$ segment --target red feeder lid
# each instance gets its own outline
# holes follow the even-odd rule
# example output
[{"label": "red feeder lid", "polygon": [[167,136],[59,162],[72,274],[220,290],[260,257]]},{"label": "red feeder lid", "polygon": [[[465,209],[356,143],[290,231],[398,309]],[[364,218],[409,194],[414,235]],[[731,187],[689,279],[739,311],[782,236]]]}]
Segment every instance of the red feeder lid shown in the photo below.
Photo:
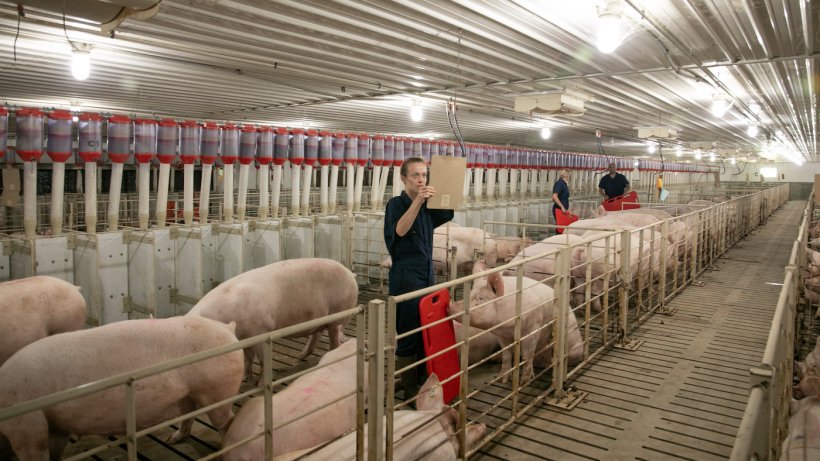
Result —
[{"label": "red feeder lid", "polygon": [[[169,119],[165,118],[167,119],[163,119],[158,122],[159,125],[165,127],[173,127],[178,125],[178,123],[173,119]],[[195,127],[195,122],[193,122],[193,123]]]},{"label": "red feeder lid", "polygon": [[138,118],[134,120],[135,124],[142,124],[140,125],[149,124],[157,124],[157,121],[154,119],[146,119]]},{"label": "red feeder lid", "polygon": [[295,135],[304,133],[304,130],[300,128],[294,128],[290,130],[290,134]]},{"label": "red feeder lid", "polygon": [[8,115],[8,112],[6,108],[2,106],[0,106],[0,116],[4,115]]},{"label": "red feeder lid", "polygon": [[108,118],[108,122],[111,123],[130,123],[131,119],[126,116],[122,115],[113,115]]},{"label": "red feeder lid", "polygon": [[309,129],[305,131],[308,136],[316,136],[318,135],[318,131],[314,129]]},{"label": "red feeder lid", "polygon": [[375,140],[383,140],[385,139],[384,135],[377,134],[373,136],[374,141]]},{"label": "red feeder lid", "polygon": [[186,128],[194,127],[198,126],[198,123],[194,120],[186,120],[179,122],[179,126]]},{"label": "red feeder lid", "polygon": [[215,122],[205,122],[204,121],[203,126],[204,129],[215,130],[219,128],[219,125]]},{"label": "red feeder lid", "polygon": [[259,132],[272,132],[274,131],[272,127],[266,126],[261,126],[257,128],[258,133]]},{"label": "red feeder lid", "polygon": [[359,139],[368,139],[371,137],[368,134],[364,133],[360,134],[358,136]]},{"label": "red feeder lid", "polygon": [[318,132],[319,136],[326,137],[331,135],[332,134],[328,131],[326,130],[322,130]]},{"label": "red feeder lid", "polygon": [[48,114],[49,119],[66,120],[71,120],[73,116],[72,116],[71,112],[64,110],[54,110]]},{"label": "red feeder lid", "polygon": [[237,126],[231,123],[227,123],[222,125],[222,129],[225,130],[238,130]]},{"label": "red feeder lid", "polygon": [[275,130],[277,135],[281,135],[288,134],[288,129],[284,127],[277,127]]},{"label": "red feeder lid", "polygon": [[103,120],[101,115],[97,113],[92,113],[84,112],[79,114],[78,119],[78,120],[83,121],[99,121]]},{"label": "red feeder lid", "polygon": [[34,108],[21,108],[16,111],[16,116],[44,116],[43,112],[38,109]]},{"label": "red feeder lid", "polygon": [[394,137],[391,135],[386,135],[385,138],[385,140],[392,140],[390,141],[394,140]]},{"label": "red feeder lid", "polygon": [[253,132],[257,131],[256,127],[255,126],[250,124],[247,124],[242,127],[242,131],[245,132]]}]

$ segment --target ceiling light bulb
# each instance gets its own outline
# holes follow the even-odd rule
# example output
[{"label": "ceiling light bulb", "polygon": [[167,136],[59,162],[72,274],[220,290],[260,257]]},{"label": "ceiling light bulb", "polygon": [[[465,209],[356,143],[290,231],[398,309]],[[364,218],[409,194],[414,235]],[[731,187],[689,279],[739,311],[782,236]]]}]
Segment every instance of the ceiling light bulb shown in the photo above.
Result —
[{"label": "ceiling light bulb", "polygon": [[731,157],[733,158],[730,158],[730,163],[731,165],[735,165],[736,164],[736,160],[735,157]]},{"label": "ceiling light bulb", "polygon": [[702,150],[699,148],[695,150],[694,155],[696,160],[700,160],[702,156]]},{"label": "ceiling light bulb", "polygon": [[654,154],[656,151],[656,147],[654,143],[650,143],[647,147],[647,152],[651,154]]},{"label": "ceiling light bulb", "polygon": [[551,135],[551,130],[550,128],[545,126],[541,130],[541,135],[542,139],[549,139]]},{"label": "ceiling light bulb", "polygon": [[636,169],[639,165],[639,160],[635,160],[633,163],[633,164]]},{"label": "ceiling light bulb", "polygon": [[749,125],[747,129],[747,135],[750,137],[755,137],[758,135],[759,131],[758,126],[754,124],[749,124]]},{"label": "ceiling light bulb", "polygon": [[422,120],[423,116],[423,110],[420,106],[416,105],[412,105],[410,112],[410,117],[413,122],[418,122]]},{"label": "ceiling light bulb", "polygon": [[90,74],[90,52],[86,50],[78,50],[72,50],[72,74],[76,80],[86,80]]},{"label": "ceiling light bulb", "polygon": [[711,152],[709,158],[710,156],[710,161],[713,162],[716,160],[716,157],[714,152]]},{"label": "ceiling light bulb", "polygon": [[681,146],[677,146],[676,151],[676,157],[682,157],[682,150]]},{"label": "ceiling light bulb", "polygon": [[622,43],[624,36],[623,26],[620,15],[606,10],[603,14],[599,15],[597,28],[596,44],[599,51],[607,54],[612,52]]},{"label": "ceiling light bulb", "polygon": [[731,105],[724,95],[720,94],[721,95],[716,95],[713,99],[711,110],[712,114],[716,117],[722,117],[729,109]]}]

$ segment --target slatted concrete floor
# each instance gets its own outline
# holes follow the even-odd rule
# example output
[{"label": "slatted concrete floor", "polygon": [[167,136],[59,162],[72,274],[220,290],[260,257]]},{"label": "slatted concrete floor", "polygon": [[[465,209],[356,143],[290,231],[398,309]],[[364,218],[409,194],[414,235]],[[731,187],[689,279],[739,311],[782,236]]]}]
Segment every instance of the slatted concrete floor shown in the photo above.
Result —
[{"label": "slatted concrete floor", "polygon": [[670,306],[679,310],[675,316],[655,315],[634,332],[633,337],[646,340],[640,349],[633,352],[616,349],[609,351],[577,375],[572,384],[589,393],[589,397],[571,412],[538,405],[502,435],[485,446],[474,460],[566,460],[585,459],[608,460],[717,460],[729,457],[749,392],[748,369],[761,359],[784,274],[804,203],[790,202],[780,208],[767,222],[730,250],[715,265],[717,270],[704,272],[699,278],[706,285],[689,287],[671,301]]}]

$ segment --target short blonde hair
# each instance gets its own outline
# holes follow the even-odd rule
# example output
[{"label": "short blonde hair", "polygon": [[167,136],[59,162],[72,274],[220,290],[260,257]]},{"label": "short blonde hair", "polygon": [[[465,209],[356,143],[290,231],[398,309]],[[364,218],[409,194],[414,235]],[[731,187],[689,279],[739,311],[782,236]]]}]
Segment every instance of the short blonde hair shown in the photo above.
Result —
[{"label": "short blonde hair", "polygon": [[560,177],[564,178],[569,177],[571,173],[570,170],[566,169],[562,169],[559,173]]}]

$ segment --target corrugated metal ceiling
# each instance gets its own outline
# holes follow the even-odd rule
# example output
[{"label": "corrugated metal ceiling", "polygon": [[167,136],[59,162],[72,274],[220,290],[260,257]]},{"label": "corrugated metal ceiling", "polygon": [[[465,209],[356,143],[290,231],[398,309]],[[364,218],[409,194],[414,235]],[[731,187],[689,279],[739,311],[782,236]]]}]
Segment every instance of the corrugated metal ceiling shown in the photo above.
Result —
[{"label": "corrugated metal ceiling", "polygon": [[[19,18],[15,2],[0,1],[0,61],[0,96],[7,103],[193,118],[453,138],[445,107],[447,100],[458,99],[458,125],[465,140],[596,152],[595,129],[604,131],[604,148],[611,154],[646,155],[645,144],[638,140],[636,126],[668,125],[679,129],[679,139],[664,143],[664,148],[702,143],[730,150],[759,151],[778,130],[808,159],[817,161],[817,46],[820,39],[820,4],[806,0],[623,0],[623,11],[632,29],[623,45],[609,56],[595,48],[596,9],[604,0],[441,0],[401,1],[355,0],[272,1],[262,0],[163,0],[156,15],[146,20],[126,19],[110,37],[99,32],[99,24],[78,16],[77,1],[67,0],[64,31],[63,1],[24,0],[26,16]],[[591,97],[582,116],[558,116],[547,119],[554,132],[549,140],[540,139],[541,117],[513,112],[514,97],[556,90],[580,91]],[[70,76],[70,48],[66,40],[92,44],[92,77],[80,83]],[[734,103],[728,114],[718,119],[709,113],[713,93],[728,92]],[[422,100],[426,115],[420,123],[410,122],[409,111],[412,99]],[[745,132],[750,118],[762,123],[762,134],[752,139]],[[752,115],[751,102],[762,107],[758,116]]]}]

